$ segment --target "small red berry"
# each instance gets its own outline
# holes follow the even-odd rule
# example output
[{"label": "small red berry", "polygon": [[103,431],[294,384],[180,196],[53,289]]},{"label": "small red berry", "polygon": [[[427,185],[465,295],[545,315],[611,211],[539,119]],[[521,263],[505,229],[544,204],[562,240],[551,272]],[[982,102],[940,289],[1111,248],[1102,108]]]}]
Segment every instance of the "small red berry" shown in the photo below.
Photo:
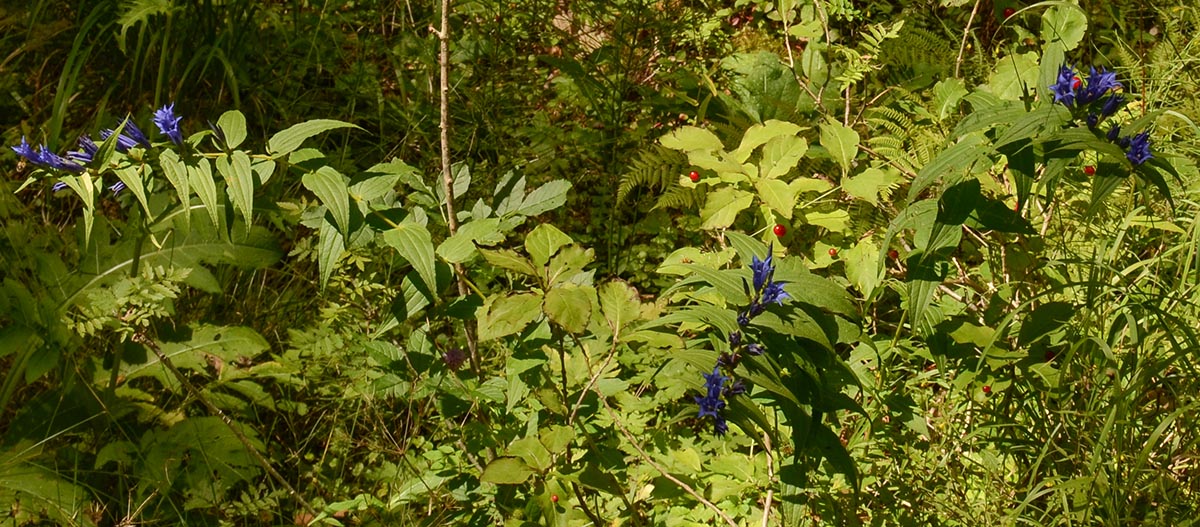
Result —
[{"label": "small red berry", "polygon": [[1097,169],[1093,166],[1089,165],[1085,166],[1083,170],[1086,175],[1090,176],[1095,174]]},{"label": "small red berry", "polygon": [[827,251],[830,257],[835,257],[835,259],[838,255],[838,252],[836,248],[831,248]]},{"label": "small red berry", "polygon": [[990,395],[992,391],[991,387],[990,385],[987,385],[983,386],[982,390],[985,395]]},{"label": "small red berry", "polygon": [[1081,85],[1081,80],[1077,75],[1073,80],[1072,89],[1079,89]]},{"label": "small red berry", "polygon": [[551,496],[551,501],[555,503],[556,503],[559,501],[559,497],[555,494]]},{"label": "small red berry", "polygon": [[887,252],[889,258],[894,260],[898,259],[899,255],[898,251],[894,249],[892,249]]},{"label": "small red berry", "polygon": [[1006,18],[1006,19],[1011,17],[1015,14],[1016,10],[1011,7],[1009,7],[1004,9],[1003,14],[1004,18]]},{"label": "small red berry", "polygon": [[699,173],[695,171],[691,171],[688,175],[689,179],[693,182],[697,182],[701,179]]},{"label": "small red berry", "polygon": [[777,237],[781,237],[785,236],[787,232],[787,228],[782,224],[776,224],[773,228],[773,232]]}]

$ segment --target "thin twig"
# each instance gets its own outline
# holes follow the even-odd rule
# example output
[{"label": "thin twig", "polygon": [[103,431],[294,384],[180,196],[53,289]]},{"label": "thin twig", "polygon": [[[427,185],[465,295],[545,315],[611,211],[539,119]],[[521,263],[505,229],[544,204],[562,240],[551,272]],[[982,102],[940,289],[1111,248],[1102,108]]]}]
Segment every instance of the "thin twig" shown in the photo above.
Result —
[{"label": "thin twig", "polygon": [[614,411],[608,404],[604,396],[597,391],[598,398],[604,406],[614,424],[618,427],[633,448],[639,453],[643,460],[667,479],[676,484],[687,493],[713,511],[732,527],[738,527],[737,523],[723,511],[710,501],[706,499],[689,485],[670,474],[666,469],[654,461],[640,446],[632,435],[623,425]]},{"label": "thin twig", "polygon": [[241,430],[235,426],[232,419],[202,395],[196,387],[171,361],[162,351],[156,342],[142,333],[138,333],[133,336],[133,341],[140,343],[152,350],[161,362],[185,388],[191,396],[202,403],[210,414],[217,415],[233,433],[251,455],[268,474],[287,490],[290,496],[294,497],[309,514],[316,515],[316,511],[296,490],[270,463],[251,443]]},{"label": "thin twig", "polygon": [[954,77],[959,77],[960,68],[966,48],[968,37],[970,34],[970,29],[977,14],[981,1],[982,0],[976,0],[966,26],[964,28],[963,36],[961,41],[960,48],[955,65]]},{"label": "thin twig", "polygon": [[764,433],[763,438],[764,452],[767,458],[768,482],[768,489],[765,502],[761,526],[768,527],[769,513],[771,509],[773,497],[773,482],[774,478],[773,465],[773,459],[771,453],[771,446],[769,434]]}]

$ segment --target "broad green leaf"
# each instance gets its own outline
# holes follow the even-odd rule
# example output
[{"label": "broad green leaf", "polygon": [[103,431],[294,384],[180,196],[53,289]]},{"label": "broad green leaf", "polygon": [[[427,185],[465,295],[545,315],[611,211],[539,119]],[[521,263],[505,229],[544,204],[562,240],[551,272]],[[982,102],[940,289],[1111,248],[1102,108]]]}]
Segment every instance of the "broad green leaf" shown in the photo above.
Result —
[{"label": "broad green leaf", "polygon": [[698,151],[718,151],[723,150],[724,146],[718,137],[708,130],[693,126],[685,126],[665,136],[659,141],[664,147],[685,152]]},{"label": "broad green leaf", "polygon": [[[120,181],[124,183],[127,189],[132,192],[142,208],[147,218],[151,217],[149,206],[147,202],[146,190],[143,181],[143,176],[140,171],[138,166],[125,165],[113,170]],[[149,171],[149,166],[143,165],[139,168]]]},{"label": "broad green leaf", "polygon": [[481,482],[497,484],[522,484],[535,473],[534,469],[517,457],[498,457],[490,462],[484,469],[480,477]]},{"label": "broad green leaf", "polygon": [[542,312],[541,308],[542,296],[534,293],[519,293],[507,296],[491,297],[478,311],[479,337],[481,341],[493,340],[522,331],[528,324],[539,317]]},{"label": "broad green leaf", "polygon": [[252,161],[252,170],[258,177],[256,184],[260,187],[264,185],[269,181],[275,170],[276,164],[274,160],[268,159],[257,159]]},{"label": "broad green leaf", "polygon": [[515,252],[507,249],[493,250],[477,249],[489,264],[505,269],[521,273],[530,276],[538,276],[539,272],[528,259],[521,256]]},{"label": "broad green leaf", "polygon": [[747,129],[738,148],[734,153],[733,159],[738,163],[745,163],[750,157],[756,148],[776,138],[794,136],[802,130],[801,126],[789,122],[777,120],[769,120],[762,124],[756,124]]},{"label": "broad green leaf", "polygon": [[614,336],[614,341],[618,339],[623,328],[640,316],[640,302],[637,290],[628,283],[621,281],[612,281],[601,285],[599,292],[599,302],[604,316]]},{"label": "broad green leaf", "polygon": [[821,145],[827,149],[833,158],[841,167],[844,176],[852,167],[852,163],[858,151],[859,136],[854,130],[839,123],[830,121],[820,125],[820,137]]},{"label": "broad green leaf", "polygon": [[[188,176],[187,168],[173,150],[166,149],[162,151],[159,158],[160,164],[164,174],[175,190],[180,201],[180,205],[186,207],[190,202],[190,197],[191,193]],[[190,215],[185,215],[185,219],[190,219]]]},{"label": "broad green leaf", "polygon": [[217,169],[226,183],[226,189],[230,199],[236,209],[241,212],[246,223],[247,227],[251,224],[254,188],[253,174],[249,157],[242,151],[234,151],[230,157],[223,154],[216,159],[215,164]]},{"label": "broad green leaf", "polygon": [[570,426],[558,425],[553,425],[539,430],[539,439],[546,449],[553,454],[560,454],[566,451],[567,447],[571,444],[575,436],[574,428]]},{"label": "broad green leaf", "polygon": [[[226,363],[231,363],[243,358],[253,357],[270,348],[266,340],[257,332],[250,328],[236,326],[230,327],[222,326],[202,325],[192,329],[191,339],[180,342],[160,342],[160,348],[176,368],[204,373],[210,368],[210,358],[216,358]],[[149,355],[146,362],[136,363],[122,363],[121,372],[127,381],[135,378],[146,377],[155,378],[167,388],[176,392],[180,391],[178,380],[162,366],[157,356]]]},{"label": "broad green leaf", "polygon": [[322,166],[317,171],[306,174],[302,177],[302,185],[313,193],[329,211],[334,223],[344,236],[349,236],[350,221],[349,216],[349,192],[344,177],[330,166]]},{"label": "broad green leaf", "polygon": [[1018,338],[1018,345],[1023,348],[1028,346],[1040,339],[1066,325],[1078,310],[1074,305],[1066,302],[1051,302],[1040,305],[1027,315],[1021,325]]},{"label": "broad green leaf", "polygon": [[247,126],[245,116],[239,111],[233,109],[222,114],[218,119],[217,124],[223,134],[227,149],[235,149],[244,141],[247,136]]},{"label": "broad green leaf", "polygon": [[840,209],[828,212],[806,212],[804,218],[806,223],[822,227],[832,232],[845,232],[849,225],[850,219],[848,211]]},{"label": "broad green leaf", "polygon": [[510,444],[506,453],[520,458],[531,467],[537,470],[542,471],[549,469],[552,464],[552,457],[550,451],[540,442],[538,438],[532,436],[519,439]]},{"label": "broad green leaf", "polygon": [[483,245],[493,245],[505,239],[503,233],[499,232],[500,220],[496,218],[488,218],[480,220],[475,220],[461,225],[457,233],[443,241],[436,250],[438,256],[450,263],[461,263],[470,259],[476,252],[476,243]]},{"label": "broad green leaf", "polygon": [[968,93],[962,80],[958,78],[948,78],[940,81],[935,85],[933,90],[934,96],[934,103],[939,121],[944,120],[957,112],[960,103],[963,97]]},{"label": "broad green leaf", "polygon": [[551,321],[555,323],[570,333],[582,333],[586,330],[588,322],[590,321],[595,290],[589,286],[579,286],[569,283],[565,283],[554,287],[546,292],[542,308]]},{"label": "broad green leaf", "polygon": [[211,166],[206,158],[195,158],[192,164],[187,164],[189,186],[193,188],[207,211],[214,226],[221,225],[218,215],[220,208],[217,199],[216,186]]},{"label": "broad green leaf", "polygon": [[1065,51],[1074,50],[1081,42],[1086,32],[1088,24],[1086,15],[1080,7],[1067,4],[1060,4],[1048,8],[1042,18],[1042,28],[1041,35],[1045,44],[1060,43]]},{"label": "broad green leaf", "polygon": [[999,60],[996,66],[996,70],[990,75],[987,87],[993,94],[1002,99],[1013,101],[1019,100],[1028,90],[1034,93],[1040,83],[1040,76],[1037,57],[1035,53],[1029,53],[1012,54]]},{"label": "broad green leaf", "polygon": [[873,292],[880,282],[882,269],[879,264],[880,250],[869,237],[860,241],[853,247],[843,252],[840,256],[846,268],[846,276],[862,294],[863,298],[870,298]]},{"label": "broad green leaf", "polygon": [[540,214],[559,207],[566,202],[567,192],[572,186],[570,182],[561,179],[548,182],[527,195],[516,213],[526,216],[536,216]]},{"label": "broad green leaf", "polygon": [[431,291],[436,291],[437,287],[434,249],[430,233],[424,226],[410,221],[406,221],[385,232],[383,238],[385,243],[392,247],[411,264]]},{"label": "broad green leaf", "polygon": [[814,86],[821,86],[827,84],[829,77],[829,68],[823,53],[826,45],[815,41],[806,45],[801,57],[801,67],[804,74],[810,81],[810,84]]},{"label": "broad green leaf", "polygon": [[268,142],[268,151],[275,157],[292,152],[301,146],[306,139],[327,131],[339,128],[351,127],[360,128],[356,125],[338,120],[316,119],[294,125],[273,135]]},{"label": "broad green leaf", "polygon": [[764,145],[760,166],[760,175],[765,178],[777,178],[785,175],[795,166],[808,150],[808,143],[803,137],[789,136],[782,136],[771,139]]},{"label": "broad green leaf", "polygon": [[983,146],[985,139],[981,134],[972,134],[961,138],[959,142],[941,152],[919,172],[911,184],[908,197],[910,201],[914,200],[929,186],[948,173],[963,171],[988,152]]},{"label": "broad green leaf", "polygon": [[729,187],[724,187],[708,194],[706,203],[701,212],[702,229],[722,229],[730,226],[736,218],[737,214],[749,207],[753,201],[753,194]]},{"label": "broad green leaf", "polygon": [[563,246],[574,243],[570,237],[552,225],[544,223],[534,228],[526,237],[524,245],[526,250],[535,266],[543,266],[547,264],[552,256]]},{"label": "broad green leaf", "polygon": [[1056,40],[1043,46],[1039,69],[1040,75],[1040,79],[1047,79],[1052,80],[1047,82],[1038,82],[1037,86],[1039,97],[1043,100],[1053,100],[1052,92],[1050,91],[1051,81],[1056,80],[1061,66],[1065,64],[1065,49],[1061,41]]},{"label": "broad green leaf", "polygon": [[782,180],[774,179],[760,179],[756,185],[759,198],[768,206],[787,219],[791,219],[796,205],[796,194],[794,189]]},{"label": "broad green leaf", "polygon": [[833,184],[825,180],[808,177],[801,177],[790,182],[789,186],[797,196],[807,192],[812,192],[823,193],[833,188]]},{"label": "broad green leaf", "polygon": [[886,172],[880,169],[872,167],[855,176],[843,179],[841,183],[842,189],[848,194],[854,197],[878,206],[880,193],[883,190],[898,182],[901,178],[898,174]]}]

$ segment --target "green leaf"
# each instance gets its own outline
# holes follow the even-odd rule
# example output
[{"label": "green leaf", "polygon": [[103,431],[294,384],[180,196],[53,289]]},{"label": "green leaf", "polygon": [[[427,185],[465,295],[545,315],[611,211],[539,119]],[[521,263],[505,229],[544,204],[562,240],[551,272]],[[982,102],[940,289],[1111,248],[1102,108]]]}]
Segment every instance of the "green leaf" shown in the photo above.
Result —
[{"label": "green leaf", "polygon": [[526,326],[541,315],[542,296],[534,293],[520,293],[507,296],[492,297],[478,310],[479,332],[479,337],[481,341],[493,340],[522,331]]},{"label": "green leaf", "polygon": [[879,207],[879,195],[882,190],[901,180],[897,174],[888,172],[872,167],[853,177],[841,179],[841,187],[848,194],[854,197],[868,202]]},{"label": "green leaf", "polygon": [[1040,339],[1066,325],[1074,315],[1077,309],[1074,305],[1066,302],[1050,302],[1039,306],[1027,315],[1020,328],[1018,339],[1018,345],[1023,348],[1029,346]]},{"label": "green leaf", "polygon": [[570,426],[558,425],[553,425],[539,430],[539,438],[541,442],[550,453],[555,454],[560,454],[566,451],[567,447],[571,444],[575,436],[574,428]]},{"label": "green leaf", "polygon": [[859,136],[854,130],[839,123],[830,121],[820,125],[820,143],[828,150],[835,161],[841,166],[843,175],[847,174],[852,167],[852,163],[858,151]]},{"label": "green leaf", "polygon": [[776,179],[760,179],[756,185],[759,197],[765,204],[787,219],[791,219],[793,215],[793,211],[796,205],[796,196],[795,189],[783,181]]},{"label": "green leaf", "polygon": [[987,153],[988,149],[982,147],[985,138],[980,134],[972,134],[961,138],[959,142],[944,150],[920,171],[911,185],[908,197],[910,201],[914,200],[930,185],[946,174],[964,170]]},{"label": "green leaf", "polygon": [[535,277],[539,275],[537,270],[530,261],[509,249],[493,250],[477,249],[489,264],[505,269]]},{"label": "green leaf", "polygon": [[195,158],[187,165],[189,186],[194,189],[209,215],[213,226],[221,225],[218,215],[220,207],[217,201],[216,186],[211,166],[206,158]]},{"label": "green leaf", "polygon": [[573,239],[552,225],[543,223],[534,228],[526,237],[524,245],[526,250],[535,266],[543,266],[547,264],[552,256],[563,246],[573,243]]},{"label": "green leaf", "polygon": [[760,176],[767,178],[777,178],[785,175],[795,166],[808,150],[808,143],[803,137],[787,136],[781,136],[771,140],[764,145],[760,167]]},{"label": "green leaf", "polygon": [[[216,358],[225,363],[232,363],[240,359],[253,357],[269,349],[270,345],[260,334],[251,328],[236,326],[229,327],[225,326],[202,325],[193,328],[190,340],[178,342],[160,342],[160,347],[163,353],[177,369],[205,373],[210,367],[210,358]],[[181,391],[177,380],[161,363],[157,356],[148,354],[146,362],[136,363],[122,363],[120,370],[126,381],[142,377],[156,378],[164,387],[176,392]]]},{"label": "green leaf", "polygon": [[532,436],[519,439],[510,444],[507,451],[508,454],[518,457],[531,467],[539,471],[544,471],[548,469],[552,466],[552,456],[548,449],[540,442],[538,438]]},{"label": "green leaf", "polygon": [[325,119],[316,119],[294,125],[273,135],[268,142],[268,151],[275,157],[292,152],[301,146],[306,139],[327,131],[339,128],[351,127],[360,128],[356,125],[342,121]]},{"label": "green leaf", "polygon": [[436,252],[438,256],[451,263],[461,263],[470,259],[476,252],[476,243],[483,245],[493,245],[504,240],[504,235],[499,231],[500,219],[496,218],[487,218],[469,222],[460,226],[458,232],[441,243]]},{"label": "green leaf", "polygon": [[1015,101],[1021,98],[1029,90],[1036,91],[1040,77],[1037,57],[1035,53],[1012,54],[999,60],[996,65],[996,70],[990,75],[987,87],[993,94],[1002,99]]},{"label": "green leaf", "polygon": [[553,180],[541,186],[527,195],[515,213],[526,216],[535,216],[559,207],[565,203],[567,192],[572,187],[571,183],[565,180]]},{"label": "green leaf", "polygon": [[242,151],[235,151],[229,156],[223,154],[216,159],[216,167],[226,183],[226,189],[230,199],[236,209],[240,211],[248,227],[251,223],[253,209],[254,177],[249,157]]},{"label": "green leaf", "polygon": [[321,289],[324,290],[335,267],[345,249],[345,238],[335,225],[326,218],[322,218],[318,234],[318,263]]},{"label": "green leaf", "polygon": [[568,282],[557,286],[546,292],[542,308],[550,320],[569,332],[577,334],[584,332],[591,317],[593,301],[595,297],[595,290],[590,286],[579,286]]},{"label": "green leaf", "polygon": [[724,187],[708,194],[706,203],[701,212],[702,229],[720,229],[729,227],[736,218],[737,214],[749,207],[753,200],[753,194],[730,187]]},{"label": "green leaf", "polygon": [[[159,158],[160,164],[164,174],[176,191],[181,206],[187,206],[190,202],[190,196],[191,192],[189,182],[187,168],[173,150],[166,149],[162,151]],[[185,215],[185,219],[190,219],[190,215]]]},{"label": "green leaf", "polygon": [[245,116],[239,111],[233,109],[222,114],[218,120],[217,124],[223,134],[227,149],[235,149],[244,141],[247,136],[247,126]]},{"label": "green leaf", "polygon": [[774,139],[783,137],[794,136],[802,130],[801,126],[789,122],[777,120],[769,120],[762,124],[756,124],[747,129],[738,148],[733,154],[733,159],[738,163],[745,163],[750,157],[756,148]]},{"label": "green leaf", "polygon": [[[138,166],[127,165],[117,168],[113,171],[121,182],[132,192],[142,208],[147,218],[151,217],[150,209],[147,200],[146,192],[141,173]],[[149,170],[148,166],[143,165],[140,167]]]},{"label": "green leaf", "polygon": [[718,137],[708,130],[693,126],[684,126],[662,137],[660,142],[664,147],[685,152],[698,151],[718,151],[723,150],[724,146]]},{"label": "green leaf", "polygon": [[304,175],[302,179],[303,186],[313,193],[328,210],[336,226],[343,236],[349,237],[350,220],[349,193],[345,178],[333,168],[328,166],[322,166],[317,170]]},{"label": "green leaf", "polygon": [[518,457],[499,457],[488,463],[480,476],[480,482],[498,484],[522,484],[536,472]]},{"label": "green leaf", "polygon": [[385,232],[383,238],[384,242],[396,249],[398,253],[408,261],[418,273],[430,291],[437,291],[437,286],[434,249],[430,233],[424,226],[414,222],[406,221]]},{"label": "green leaf", "polygon": [[850,217],[848,211],[839,209],[828,212],[810,212],[806,213],[804,218],[806,223],[822,227],[832,232],[846,232],[849,226]]},{"label": "green leaf", "polygon": [[960,103],[963,97],[968,93],[962,80],[958,78],[947,78],[937,83],[934,87],[934,105],[939,121],[944,120],[957,112]]},{"label": "green leaf", "polygon": [[862,294],[864,298],[869,298],[881,280],[881,268],[879,264],[880,248],[872,242],[869,237],[860,241],[852,248],[843,252],[841,258],[846,268],[846,276]]},{"label": "green leaf", "polygon": [[1045,44],[1060,43],[1065,51],[1074,50],[1081,42],[1086,32],[1088,24],[1085,12],[1078,6],[1063,3],[1050,7],[1042,17],[1042,28],[1041,35]]},{"label": "green leaf", "polygon": [[614,337],[614,341],[618,340],[622,329],[640,316],[640,302],[638,291],[628,283],[621,281],[612,281],[601,285],[599,292],[599,301],[602,312]]}]

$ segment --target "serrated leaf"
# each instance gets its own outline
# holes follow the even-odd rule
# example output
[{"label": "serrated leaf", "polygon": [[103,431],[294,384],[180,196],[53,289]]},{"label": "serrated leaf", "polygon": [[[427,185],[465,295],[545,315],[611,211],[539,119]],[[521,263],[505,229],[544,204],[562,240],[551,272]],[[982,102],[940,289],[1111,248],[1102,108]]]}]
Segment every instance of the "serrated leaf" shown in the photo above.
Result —
[{"label": "serrated leaf", "polygon": [[335,225],[344,236],[349,236],[350,221],[349,216],[349,192],[344,177],[330,166],[322,166],[317,170],[304,175],[302,179],[303,186],[313,193],[328,210]]},{"label": "serrated leaf", "polygon": [[217,125],[220,129],[224,137],[227,149],[235,149],[244,141],[247,136],[247,126],[245,116],[239,111],[233,109],[222,114],[217,121]]},{"label": "serrated leaf", "polygon": [[539,317],[542,313],[541,306],[543,296],[533,293],[520,293],[507,296],[489,298],[487,303],[478,309],[479,337],[481,341],[493,340],[522,331],[528,324]]},{"label": "serrated leaf", "polygon": [[859,135],[852,129],[836,122],[826,122],[820,126],[820,140],[822,144],[842,169],[844,175],[852,168],[852,163],[858,151]]},{"label": "serrated leaf", "polygon": [[664,147],[685,152],[698,151],[719,151],[725,147],[717,136],[708,130],[693,126],[685,126],[664,136],[660,142]]},{"label": "serrated leaf", "polygon": [[791,219],[796,205],[796,194],[794,189],[782,180],[774,179],[760,179],[756,185],[759,198],[768,206],[787,219]]},{"label": "serrated leaf", "polygon": [[553,180],[541,186],[527,195],[516,213],[526,216],[535,216],[561,206],[565,203],[568,192],[572,185],[567,180]]},{"label": "serrated leaf", "polygon": [[729,187],[724,187],[708,194],[706,203],[701,212],[702,229],[722,229],[730,226],[736,218],[737,214],[749,207],[753,200],[753,194]]},{"label": "serrated leaf", "polygon": [[431,291],[437,291],[437,286],[434,249],[430,233],[424,226],[414,222],[406,221],[385,232],[383,238],[385,243],[392,247],[411,264]]},{"label": "serrated leaf", "polygon": [[574,243],[570,237],[552,225],[543,223],[537,226],[527,236],[524,244],[526,251],[530,256],[532,263],[536,266],[543,266],[547,264],[552,256],[563,246]]},{"label": "serrated leaf", "polygon": [[557,286],[546,292],[542,308],[544,313],[555,323],[570,333],[583,333],[586,329],[591,317],[592,307],[595,290],[589,286],[578,286],[574,284],[566,283]]},{"label": "serrated leaf", "polygon": [[349,127],[360,128],[356,125],[338,120],[316,119],[294,125],[273,135],[268,142],[268,151],[275,157],[292,152],[301,146],[306,139],[330,130]]},{"label": "serrated leaf", "polygon": [[614,341],[618,339],[623,328],[639,317],[641,305],[637,290],[628,283],[621,281],[611,281],[602,285],[599,290],[599,303],[605,319],[614,336]]},{"label": "serrated leaf", "polygon": [[480,476],[480,481],[495,484],[522,484],[536,472],[518,457],[499,457],[487,464]]}]

